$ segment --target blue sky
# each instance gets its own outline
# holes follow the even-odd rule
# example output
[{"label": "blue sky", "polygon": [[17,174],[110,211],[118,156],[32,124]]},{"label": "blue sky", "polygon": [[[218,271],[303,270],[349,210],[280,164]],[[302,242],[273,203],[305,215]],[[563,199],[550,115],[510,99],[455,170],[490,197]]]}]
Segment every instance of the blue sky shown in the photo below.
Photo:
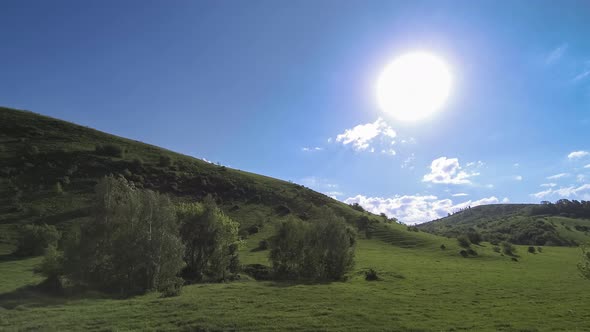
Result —
[{"label": "blue sky", "polygon": [[[409,223],[429,220],[469,205],[499,202],[535,202],[563,198],[590,200],[590,95],[590,3],[583,1],[434,1],[83,1],[7,1],[0,2],[0,105],[31,110],[237,168],[297,182],[347,202],[359,202],[374,212],[383,212]],[[428,51],[449,64],[454,83],[450,99],[439,112],[423,121],[402,124],[377,108],[374,85],[380,72],[393,58],[413,50]]]}]

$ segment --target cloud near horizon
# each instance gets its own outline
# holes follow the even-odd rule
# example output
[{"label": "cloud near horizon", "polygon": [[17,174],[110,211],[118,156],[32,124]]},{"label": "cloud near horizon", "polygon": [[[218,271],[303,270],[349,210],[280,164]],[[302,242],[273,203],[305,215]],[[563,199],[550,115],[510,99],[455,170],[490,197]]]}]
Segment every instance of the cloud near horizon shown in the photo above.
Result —
[{"label": "cloud near horizon", "polygon": [[[440,158],[433,160],[430,167],[431,171],[423,177],[423,182],[429,182],[437,184],[471,184],[470,177],[480,175],[476,172],[467,172],[463,170],[457,158],[440,157]],[[470,163],[470,166],[475,165]]]},{"label": "cloud near horizon", "polygon": [[[357,203],[368,211],[377,214],[384,213],[390,217],[394,217],[406,224],[413,224],[425,222],[441,218],[449,214],[468,207],[473,207],[479,205],[500,203],[499,199],[493,196],[474,201],[470,200],[456,204],[450,199],[438,199],[438,197],[433,195],[407,195],[401,196],[397,195],[391,198],[373,197],[368,197],[359,194],[359,195],[345,199],[344,202],[348,204]],[[505,198],[504,203],[509,199]]]}]

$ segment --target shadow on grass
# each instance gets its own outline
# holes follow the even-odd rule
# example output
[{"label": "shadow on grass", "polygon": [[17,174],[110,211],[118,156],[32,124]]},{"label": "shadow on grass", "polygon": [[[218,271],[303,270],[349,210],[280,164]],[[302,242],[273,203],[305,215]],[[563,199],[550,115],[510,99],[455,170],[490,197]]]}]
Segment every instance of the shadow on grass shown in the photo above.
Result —
[{"label": "shadow on grass", "polygon": [[30,285],[24,286],[13,291],[0,294],[0,308],[11,310],[14,309],[18,310],[23,307],[43,307],[63,305],[71,301],[94,299],[108,299],[113,300],[122,299],[120,300],[128,299],[133,296],[121,296],[78,288],[69,288],[56,290],[47,280],[35,285]]},{"label": "shadow on grass", "polygon": [[6,262],[15,261],[23,259],[23,257],[21,257],[17,256],[12,253],[8,253],[10,254],[0,254],[0,262]]}]

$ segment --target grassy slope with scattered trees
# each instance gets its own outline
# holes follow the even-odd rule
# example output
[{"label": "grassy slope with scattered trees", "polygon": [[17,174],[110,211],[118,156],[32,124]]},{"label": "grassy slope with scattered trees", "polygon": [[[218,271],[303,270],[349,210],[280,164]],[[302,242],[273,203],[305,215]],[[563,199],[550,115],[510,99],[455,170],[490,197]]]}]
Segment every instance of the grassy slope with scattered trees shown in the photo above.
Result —
[{"label": "grassy slope with scattered trees", "polygon": [[138,187],[169,194],[176,203],[199,201],[210,193],[221,209],[240,224],[241,235],[260,230],[267,221],[290,216],[306,219],[314,217],[314,207],[326,206],[351,223],[364,215],[371,219],[381,220],[376,216],[358,211],[345,204],[297,184],[230,168],[176,153],[154,146],[104,133],[96,130],[29,112],[0,107],[0,193],[0,225],[6,225],[42,222],[64,228],[68,223],[88,217],[92,203],[94,187],[100,178],[110,174],[121,175]]},{"label": "grassy slope with scattered trees", "polygon": [[[579,273],[580,249],[567,247],[544,247],[531,253],[527,247],[510,246],[511,253],[487,243],[460,245],[456,239],[449,239],[391,222],[291,183],[215,165],[145,144],[120,138],[68,123],[20,111],[0,109],[0,159],[7,162],[1,165],[0,208],[0,330],[163,330],[318,331],[398,330],[427,331],[453,330],[508,331],[589,330],[590,282],[583,280]],[[255,281],[248,272],[235,282],[187,285],[177,297],[163,297],[154,292],[123,299],[98,291],[68,293],[57,296],[40,290],[38,285],[48,274],[38,273],[40,268],[52,273],[56,260],[12,255],[18,243],[18,227],[24,224],[50,224],[30,231],[31,238],[45,238],[50,246],[55,240],[53,225],[63,231],[74,225],[92,225],[94,188],[99,179],[110,173],[124,177],[140,189],[145,188],[171,195],[182,225],[207,224],[205,195],[211,194],[225,213],[238,223],[243,240],[239,248],[240,263],[256,272],[272,267],[287,274],[301,274],[304,279],[330,274],[334,271],[319,269],[306,270],[307,262],[339,262],[348,269],[349,255],[334,255],[329,249],[343,247],[354,255],[355,264],[343,281],[319,284],[302,281]],[[278,235],[286,226],[304,235],[299,241],[285,244]],[[360,234],[353,242],[347,231],[326,232],[327,227],[338,227],[343,220]],[[185,229],[183,243],[203,232]],[[333,236],[328,248],[314,235]],[[478,252],[464,258],[458,253],[466,248]],[[135,239],[132,232],[123,232],[121,239]],[[193,253],[191,249],[184,252],[188,258]],[[58,253],[48,250],[49,258]],[[582,261],[582,272],[589,264]],[[294,258],[284,253],[298,253]]]},{"label": "grassy slope with scattered trees", "polygon": [[472,207],[446,217],[416,226],[423,231],[447,237],[454,237],[476,233],[480,235],[482,241],[497,243],[506,241],[517,244],[530,245],[571,246],[590,241],[590,220],[566,213],[559,213],[539,208],[544,205],[532,204],[495,204]]}]

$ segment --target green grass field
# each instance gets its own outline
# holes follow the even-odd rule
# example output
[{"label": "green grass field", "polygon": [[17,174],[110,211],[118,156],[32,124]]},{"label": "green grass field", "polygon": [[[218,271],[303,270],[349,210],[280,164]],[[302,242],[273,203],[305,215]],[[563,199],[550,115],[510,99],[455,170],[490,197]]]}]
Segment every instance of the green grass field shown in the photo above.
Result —
[{"label": "green grass field", "polygon": [[[0,330],[85,330],[122,331],[126,330],[253,331],[362,331],[366,330],[395,331],[549,331],[553,330],[590,331],[590,281],[582,280],[576,269],[580,249],[565,247],[545,247],[542,253],[528,254],[525,247],[518,247],[519,262],[492,251],[490,245],[477,246],[478,258],[461,258],[455,241],[421,233],[423,240],[414,248],[399,247],[378,239],[363,239],[358,242],[356,266],[348,281],[312,285],[253,281],[245,276],[242,281],[220,284],[203,284],[187,286],[179,297],[161,298],[155,293],[128,299],[115,299],[93,294],[69,298],[44,296],[18,288],[41,281],[31,273],[38,258],[15,261],[5,260],[0,262],[0,317]],[[256,242],[266,235],[260,233],[250,239],[241,251],[242,261],[266,263],[266,251],[250,252]],[[370,282],[364,280],[364,269],[375,268],[383,280]],[[447,247],[446,251],[438,248],[443,242]]]},{"label": "green grass field", "polygon": [[[491,245],[473,246],[480,255],[470,258],[461,258],[456,240],[424,232],[414,232],[397,223],[385,223],[383,218],[361,211],[297,184],[228,168],[152,146],[32,113],[0,108],[0,228],[0,331],[81,331],[172,330],[201,331],[403,331],[590,331],[590,282],[581,278],[576,267],[581,251],[576,247],[544,247],[543,253],[529,254],[526,246],[518,247],[518,262],[494,252]],[[179,297],[163,298],[157,293],[123,299],[98,293],[52,296],[39,292],[34,286],[43,280],[32,271],[42,258],[15,259],[10,254],[14,248],[18,225],[29,223],[50,223],[65,231],[69,224],[87,219],[94,185],[99,178],[111,173],[124,176],[139,186],[168,194],[176,201],[194,201],[213,193],[222,209],[239,223],[244,240],[240,253],[241,264],[268,264],[268,251],[256,251],[258,243],[272,235],[277,222],[288,217],[310,218],[318,207],[328,207],[354,225],[363,215],[373,221],[369,233],[362,232],[356,248],[356,265],[345,282],[314,284],[256,281],[245,275],[238,281],[219,284],[201,284],[186,286]],[[511,225],[532,225],[539,217],[525,219],[517,205],[498,205],[473,209],[470,213],[454,215],[442,222],[429,224],[432,233],[445,235],[474,227],[483,233]],[[549,216],[544,222],[555,224],[555,235],[581,244],[590,238],[587,233],[576,230],[575,225],[589,225],[587,220]],[[126,152],[120,157],[97,154],[96,143],[117,145]],[[383,280],[368,282],[363,274],[372,267]],[[172,159],[169,165],[161,165],[162,156]],[[56,182],[62,183],[62,193],[54,190]],[[258,233],[248,230],[255,225]]]}]

